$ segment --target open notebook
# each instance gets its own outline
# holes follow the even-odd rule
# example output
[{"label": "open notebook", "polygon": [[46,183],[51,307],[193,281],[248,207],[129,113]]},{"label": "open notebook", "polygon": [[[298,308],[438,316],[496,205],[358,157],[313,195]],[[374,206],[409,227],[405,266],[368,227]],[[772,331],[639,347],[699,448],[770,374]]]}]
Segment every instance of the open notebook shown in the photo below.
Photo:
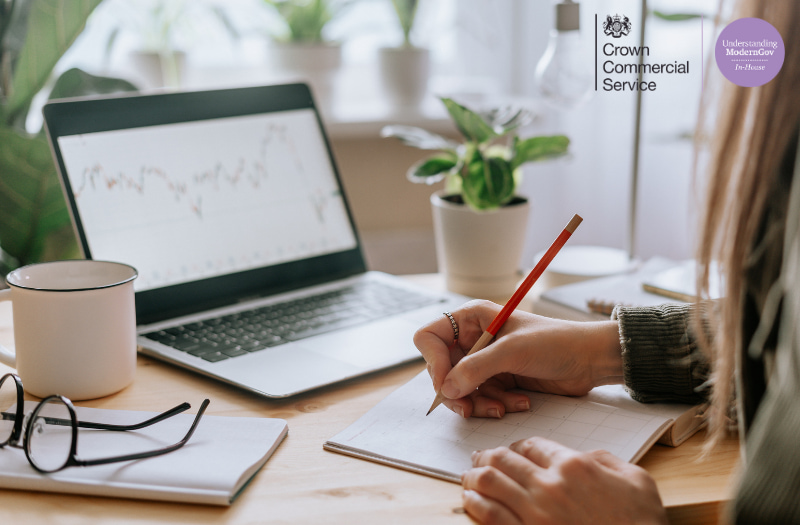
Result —
[{"label": "open notebook", "polygon": [[[287,434],[288,424],[281,419],[210,416],[204,415],[189,442],[180,449],[162,456],[135,461],[88,467],[73,467],[51,474],[40,474],[28,463],[23,450],[9,447],[0,448],[0,484],[1,488],[170,501],[217,505],[230,505],[269,458]],[[172,444],[181,439],[191,425],[195,415],[180,414],[138,431],[115,432],[79,430],[77,454],[79,458],[107,457],[151,450]],[[76,407],[78,420],[107,423],[130,424],[148,419],[157,413],[130,411],[122,411]],[[28,401],[25,407],[26,413],[33,409],[35,403]]]},{"label": "open notebook", "polygon": [[475,450],[499,447],[533,436],[542,436],[579,450],[605,449],[624,460],[635,464],[656,441],[673,446],[680,444],[702,426],[701,407],[675,404],[642,404],[632,400],[621,385],[597,387],[584,397],[570,397],[528,392],[532,408],[527,412],[508,414],[501,419],[471,418],[465,419],[442,407],[425,416],[435,394],[428,373],[423,371],[409,382],[391,394],[358,420],[323,445],[325,449],[401,468],[458,483],[463,472],[471,467],[471,453]]}]

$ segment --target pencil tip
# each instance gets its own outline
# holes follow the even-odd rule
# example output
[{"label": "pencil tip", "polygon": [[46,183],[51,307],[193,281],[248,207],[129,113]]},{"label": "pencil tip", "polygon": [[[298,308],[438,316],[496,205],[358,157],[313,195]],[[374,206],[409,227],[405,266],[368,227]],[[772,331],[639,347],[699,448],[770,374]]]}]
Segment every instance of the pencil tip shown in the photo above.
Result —
[{"label": "pencil tip", "polygon": [[437,392],[436,396],[431,406],[426,415],[426,416],[430,414],[443,400],[445,398],[440,394],[442,393]]}]

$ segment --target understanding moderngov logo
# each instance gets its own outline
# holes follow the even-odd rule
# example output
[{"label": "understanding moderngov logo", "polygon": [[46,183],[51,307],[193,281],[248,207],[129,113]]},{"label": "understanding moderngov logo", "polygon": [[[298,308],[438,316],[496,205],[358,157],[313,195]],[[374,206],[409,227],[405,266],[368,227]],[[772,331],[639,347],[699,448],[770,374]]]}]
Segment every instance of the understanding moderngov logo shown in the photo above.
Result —
[{"label": "understanding moderngov logo", "polygon": [[785,51],[782,37],[774,27],[766,21],[756,18],[743,18],[734,21],[725,27],[718,38],[715,49],[715,56],[717,64],[722,74],[730,81],[740,86],[749,87],[754,87],[762,85],[768,82],[777,75],[781,68],[784,60]]}]

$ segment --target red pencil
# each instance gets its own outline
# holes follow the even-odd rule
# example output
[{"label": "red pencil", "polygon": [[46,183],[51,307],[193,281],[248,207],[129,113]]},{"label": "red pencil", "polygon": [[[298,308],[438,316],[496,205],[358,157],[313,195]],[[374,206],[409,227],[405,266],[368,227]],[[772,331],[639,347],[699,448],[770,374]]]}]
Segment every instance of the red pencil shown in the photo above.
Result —
[{"label": "red pencil", "polygon": [[[575,214],[563,230],[541,258],[515,292],[467,354],[468,356],[484,348],[488,345],[541,275],[583,220],[579,215]],[[445,398],[441,392],[437,392],[434,402],[426,415],[430,414]]]}]

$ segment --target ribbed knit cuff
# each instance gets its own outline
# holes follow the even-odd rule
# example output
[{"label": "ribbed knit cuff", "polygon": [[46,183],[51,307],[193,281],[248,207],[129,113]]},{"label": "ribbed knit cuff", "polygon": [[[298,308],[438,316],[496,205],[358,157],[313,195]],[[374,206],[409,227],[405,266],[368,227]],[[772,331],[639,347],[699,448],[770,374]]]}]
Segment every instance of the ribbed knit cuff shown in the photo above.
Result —
[{"label": "ribbed knit cuff", "polygon": [[699,389],[707,379],[709,371],[707,360],[697,347],[696,341],[692,334],[692,320],[693,305],[666,304],[654,307],[616,307],[611,318],[618,320],[622,353],[624,382],[634,399],[641,402],[668,402],[699,403],[705,401],[708,393]]}]

